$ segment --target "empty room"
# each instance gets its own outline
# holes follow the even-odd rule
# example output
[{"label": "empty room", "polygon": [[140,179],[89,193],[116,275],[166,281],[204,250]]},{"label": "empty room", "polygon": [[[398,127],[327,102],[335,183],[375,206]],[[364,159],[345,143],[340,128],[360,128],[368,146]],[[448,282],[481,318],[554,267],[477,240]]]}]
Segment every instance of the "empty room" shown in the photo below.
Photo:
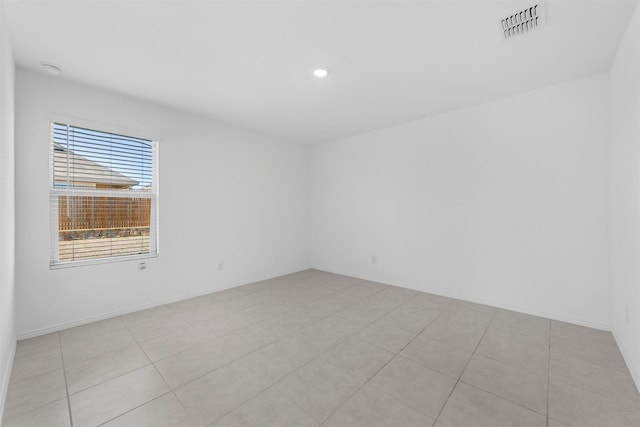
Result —
[{"label": "empty room", "polygon": [[0,426],[5,427],[219,427],[223,426],[324,427],[640,427],[640,8],[638,0],[208,0],[0,0]]}]

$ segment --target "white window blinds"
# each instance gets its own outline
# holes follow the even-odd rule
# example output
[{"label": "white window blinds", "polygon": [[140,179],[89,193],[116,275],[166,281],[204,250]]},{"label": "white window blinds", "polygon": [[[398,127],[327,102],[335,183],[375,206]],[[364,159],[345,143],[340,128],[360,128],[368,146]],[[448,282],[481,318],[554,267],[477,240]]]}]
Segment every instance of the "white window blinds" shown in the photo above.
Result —
[{"label": "white window blinds", "polygon": [[157,215],[158,197],[157,174],[157,143],[153,141],[57,123],[50,123],[51,144],[50,205],[51,230],[50,263],[52,268],[61,266],[94,263],[98,260],[113,260],[144,256],[153,256],[157,254]]}]

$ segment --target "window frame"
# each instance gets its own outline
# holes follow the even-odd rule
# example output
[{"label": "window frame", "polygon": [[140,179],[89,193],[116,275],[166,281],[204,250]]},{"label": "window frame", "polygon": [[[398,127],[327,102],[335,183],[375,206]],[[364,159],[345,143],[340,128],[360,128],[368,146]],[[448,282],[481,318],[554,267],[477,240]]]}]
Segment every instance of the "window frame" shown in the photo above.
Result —
[{"label": "window frame", "polygon": [[[49,176],[48,188],[49,198],[49,215],[50,231],[49,254],[49,269],[53,270],[139,260],[157,258],[160,253],[160,241],[159,220],[160,212],[159,157],[160,135],[156,132],[142,130],[107,124],[100,122],[75,118],[64,115],[50,114],[47,121]],[[54,170],[51,128],[54,123],[63,124],[74,127],[82,128],[99,132],[109,133],[151,141],[153,153],[152,166],[153,193],[147,193],[151,202],[150,211],[150,237],[152,232],[155,242],[155,251],[149,253],[113,256],[91,259],[68,261],[62,262],[53,260],[52,253],[58,260],[59,240],[59,224],[58,209],[52,209],[52,195],[68,195],[68,187],[54,187]],[[116,191],[102,190],[90,190],[74,189],[74,195],[82,195],[124,197],[140,197],[140,195],[131,194],[127,195]]]}]

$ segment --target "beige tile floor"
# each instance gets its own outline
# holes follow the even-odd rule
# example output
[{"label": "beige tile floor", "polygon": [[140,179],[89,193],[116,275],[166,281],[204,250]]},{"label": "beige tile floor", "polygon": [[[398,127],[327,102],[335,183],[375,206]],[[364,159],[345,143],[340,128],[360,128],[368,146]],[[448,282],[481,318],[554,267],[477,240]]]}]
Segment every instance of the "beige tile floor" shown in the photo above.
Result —
[{"label": "beige tile floor", "polygon": [[640,426],[640,397],[610,333],[471,303],[314,270],[284,276],[18,342],[2,426],[70,426],[208,426],[507,426]]}]

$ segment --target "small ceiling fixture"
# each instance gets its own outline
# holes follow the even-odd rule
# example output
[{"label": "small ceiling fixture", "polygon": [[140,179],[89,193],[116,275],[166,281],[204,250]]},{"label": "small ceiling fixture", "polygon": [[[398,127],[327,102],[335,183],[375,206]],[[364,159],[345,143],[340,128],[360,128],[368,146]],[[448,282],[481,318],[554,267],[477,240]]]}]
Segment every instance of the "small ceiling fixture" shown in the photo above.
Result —
[{"label": "small ceiling fixture", "polygon": [[54,75],[56,76],[61,74],[62,70],[58,67],[51,64],[46,63],[42,63],[41,66],[43,70],[49,74]]},{"label": "small ceiling fixture", "polygon": [[328,73],[327,69],[322,68],[318,68],[313,71],[313,75],[317,78],[325,78],[328,74]]}]

